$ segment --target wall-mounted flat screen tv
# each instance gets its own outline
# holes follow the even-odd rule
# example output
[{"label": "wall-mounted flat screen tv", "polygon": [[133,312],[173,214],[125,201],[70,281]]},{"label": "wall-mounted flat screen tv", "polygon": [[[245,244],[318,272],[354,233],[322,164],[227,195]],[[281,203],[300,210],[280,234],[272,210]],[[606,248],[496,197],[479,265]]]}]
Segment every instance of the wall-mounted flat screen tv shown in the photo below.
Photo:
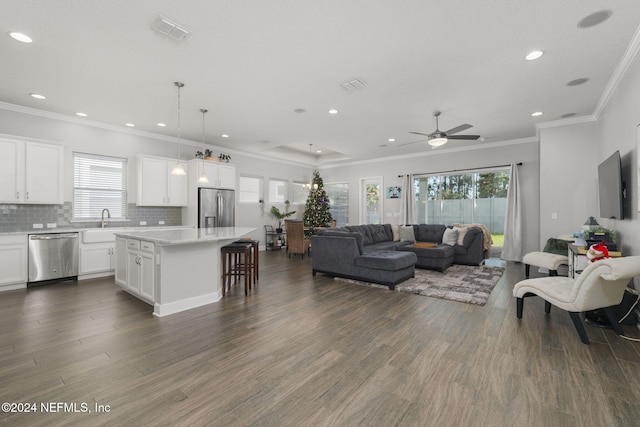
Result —
[{"label": "wall-mounted flat screen tv", "polygon": [[598,178],[599,200],[600,217],[604,218],[623,219],[623,202],[625,187],[622,177],[620,152],[618,150],[598,166]]}]

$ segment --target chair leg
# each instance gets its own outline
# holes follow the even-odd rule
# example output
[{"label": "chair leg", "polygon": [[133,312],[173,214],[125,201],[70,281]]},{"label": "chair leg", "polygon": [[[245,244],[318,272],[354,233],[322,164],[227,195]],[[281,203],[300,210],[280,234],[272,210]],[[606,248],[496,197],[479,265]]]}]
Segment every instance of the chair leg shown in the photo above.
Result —
[{"label": "chair leg", "polygon": [[569,314],[578,333],[581,339],[581,340],[584,344],[588,344],[590,343],[588,338],[581,319],[580,318],[580,313],[576,312],[569,312]]},{"label": "chair leg", "polygon": [[608,319],[614,330],[618,335],[623,335],[623,332],[621,327],[616,318],[615,314],[613,310],[613,307],[606,307],[608,308],[604,308],[604,310],[608,318]]},{"label": "chair leg", "polygon": [[546,314],[550,314],[551,304],[550,302],[549,304],[549,302],[545,300],[545,312]]},{"label": "chair leg", "polygon": [[522,318],[523,306],[524,298],[521,297],[516,299],[517,303],[517,318],[521,319]]},{"label": "chair leg", "polygon": [[530,273],[530,266],[529,264],[525,264],[525,278],[527,278],[528,280]]}]

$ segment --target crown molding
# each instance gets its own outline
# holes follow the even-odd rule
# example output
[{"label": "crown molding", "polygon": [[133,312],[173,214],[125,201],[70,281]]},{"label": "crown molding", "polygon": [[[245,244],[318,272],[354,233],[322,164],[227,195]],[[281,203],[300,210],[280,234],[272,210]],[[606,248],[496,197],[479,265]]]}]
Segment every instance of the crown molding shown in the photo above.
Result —
[{"label": "crown molding", "polygon": [[593,114],[591,115],[581,116],[544,122],[538,123],[536,125],[536,130],[547,128],[570,125],[587,123],[597,121],[597,118]]},{"label": "crown molding", "polygon": [[600,98],[594,110],[593,115],[597,120],[605,108],[616,89],[640,50],[640,27],[639,25],[621,60],[616,68]]},{"label": "crown molding", "polygon": [[321,164],[317,166],[322,169],[331,169],[341,167],[361,165],[398,160],[413,159],[420,157],[434,156],[448,153],[465,152],[500,147],[532,143],[538,143],[539,139],[536,137],[530,137],[518,139],[501,141],[497,142],[485,143],[469,146],[448,148],[444,149],[440,148],[421,153],[415,153],[385,157],[381,158],[333,164]]}]

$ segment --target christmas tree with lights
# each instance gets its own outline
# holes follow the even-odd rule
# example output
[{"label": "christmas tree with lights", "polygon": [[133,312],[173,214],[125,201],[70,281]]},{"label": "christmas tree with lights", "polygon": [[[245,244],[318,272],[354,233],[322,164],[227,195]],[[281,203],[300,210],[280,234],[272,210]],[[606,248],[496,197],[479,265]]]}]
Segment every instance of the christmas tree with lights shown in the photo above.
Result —
[{"label": "christmas tree with lights", "polygon": [[314,171],[308,197],[306,202],[303,220],[305,225],[311,228],[324,227],[328,227],[333,219],[330,210],[329,198],[328,198],[323,186],[323,181],[318,171]]}]

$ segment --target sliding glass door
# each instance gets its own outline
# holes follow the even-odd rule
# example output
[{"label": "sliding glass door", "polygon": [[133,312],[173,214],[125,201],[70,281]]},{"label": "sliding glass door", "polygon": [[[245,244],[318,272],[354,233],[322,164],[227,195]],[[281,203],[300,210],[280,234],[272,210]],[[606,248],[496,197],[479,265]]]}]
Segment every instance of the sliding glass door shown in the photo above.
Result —
[{"label": "sliding glass door", "polygon": [[504,230],[504,223],[509,175],[508,168],[483,172],[469,172],[462,174],[434,175],[415,176],[414,181],[416,196],[417,223],[462,224],[479,223],[485,225],[492,234],[502,234]]}]

